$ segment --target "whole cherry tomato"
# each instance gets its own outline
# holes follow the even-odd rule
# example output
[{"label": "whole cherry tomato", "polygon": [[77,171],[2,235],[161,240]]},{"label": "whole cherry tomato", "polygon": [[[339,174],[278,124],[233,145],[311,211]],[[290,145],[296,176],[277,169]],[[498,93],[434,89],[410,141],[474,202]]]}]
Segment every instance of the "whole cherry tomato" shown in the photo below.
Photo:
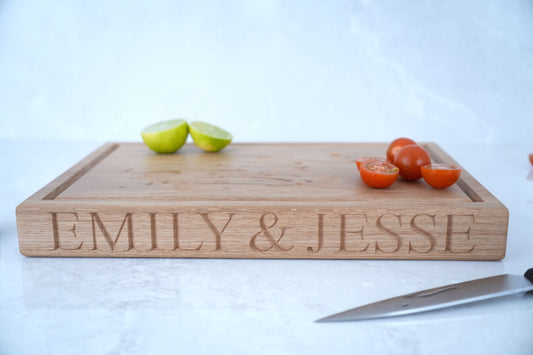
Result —
[{"label": "whole cherry tomato", "polygon": [[380,161],[387,162],[387,159],[380,157],[360,157],[355,160],[356,164],[358,170],[360,170],[360,166],[362,162],[370,160],[375,160]]},{"label": "whole cherry tomato", "polygon": [[451,164],[429,164],[421,167],[421,173],[423,178],[427,184],[434,188],[441,189],[446,188],[456,183],[460,176],[461,172],[461,168],[455,165]]},{"label": "whole cherry tomato", "polygon": [[430,156],[424,148],[418,145],[407,145],[399,150],[395,156],[393,164],[399,168],[399,175],[404,179],[408,181],[414,181],[420,179],[422,176],[420,169],[422,166],[430,164],[431,162]]},{"label": "whole cherry tomato", "polygon": [[396,180],[398,176],[399,172],[398,168],[392,164],[387,162],[376,160],[366,160],[361,163],[360,168],[360,172],[361,178],[365,184],[371,187],[376,188],[384,188],[388,187],[393,184]]},{"label": "whole cherry tomato", "polygon": [[403,137],[394,140],[390,143],[386,152],[387,160],[392,163],[394,160],[395,155],[397,154],[400,149],[407,145],[415,145],[416,143],[411,139]]}]

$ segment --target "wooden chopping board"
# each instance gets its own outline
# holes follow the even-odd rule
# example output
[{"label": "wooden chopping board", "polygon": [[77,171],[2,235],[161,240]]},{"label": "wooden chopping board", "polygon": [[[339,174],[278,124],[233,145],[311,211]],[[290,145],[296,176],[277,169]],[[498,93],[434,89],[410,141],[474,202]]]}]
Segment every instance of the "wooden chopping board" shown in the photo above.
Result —
[{"label": "wooden chopping board", "polygon": [[[464,169],[458,184],[444,190],[434,190],[422,181],[410,182],[399,180],[388,189],[371,189],[361,181],[353,160],[365,156],[384,156],[387,145],[378,143],[303,143],[251,144],[235,143],[218,153],[205,153],[189,143],[176,154],[156,155],[140,143],[107,143],[19,205],[16,212],[21,254],[29,256],[270,258],[498,260],[504,258],[507,238],[508,210]],[[435,143],[424,144],[434,162],[457,163]]]}]

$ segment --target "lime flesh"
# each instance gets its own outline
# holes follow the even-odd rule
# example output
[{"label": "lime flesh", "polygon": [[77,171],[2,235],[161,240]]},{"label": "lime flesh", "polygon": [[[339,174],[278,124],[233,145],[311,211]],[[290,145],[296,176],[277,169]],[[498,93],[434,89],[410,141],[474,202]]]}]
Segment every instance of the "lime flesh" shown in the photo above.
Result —
[{"label": "lime flesh", "polygon": [[186,121],[182,119],[174,119],[160,122],[151,125],[145,128],[141,131],[141,135],[144,142],[150,149],[157,153],[165,154],[174,153],[184,145],[187,139],[188,133],[188,125]]},{"label": "lime flesh", "polygon": [[218,152],[227,146],[233,139],[232,135],[224,129],[208,123],[200,121],[194,121],[189,123],[189,130],[194,143],[200,148],[209,152]]}]

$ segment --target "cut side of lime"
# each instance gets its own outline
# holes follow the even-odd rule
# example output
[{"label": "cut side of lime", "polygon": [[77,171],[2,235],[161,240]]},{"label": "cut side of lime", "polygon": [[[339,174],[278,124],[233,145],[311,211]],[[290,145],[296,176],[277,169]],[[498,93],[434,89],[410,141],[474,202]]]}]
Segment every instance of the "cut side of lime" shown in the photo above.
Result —
[{"label": "cut side of lime", "polygon": [[224,148],[232,141],[233,137],[230,133],[223,129],[214,125],[200,121],[194,121],[189,123],[189,130],[194,143],[200,148],[209,152],[218,152]]},{"label": "cut side of lime", "polygon": [[144,142],[150,149],[157,153],[165,154],[174,153],[184,145],[187,139],[188,133],[188,123],[183,119],[172,119],[153,124],[145,128],[141,131],[141,135]]}]

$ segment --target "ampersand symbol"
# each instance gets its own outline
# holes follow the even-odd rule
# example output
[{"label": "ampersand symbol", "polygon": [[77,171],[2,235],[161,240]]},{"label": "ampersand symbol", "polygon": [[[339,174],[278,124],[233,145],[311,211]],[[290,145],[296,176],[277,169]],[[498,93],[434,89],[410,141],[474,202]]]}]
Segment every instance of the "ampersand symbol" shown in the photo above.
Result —
[{"label": "ampersand symbol", "polygon": [[[274,213],[264,213],[260,218],[259,223],[261,230],[252,237],[250,241],[250,247],[255,250],[258,250],[264,252],[274,248],[277,250],[288,251],[292,249],[293,245],[288,248],[282,247],[279,243],[283,237],[285,232],[287,228],[280,227],[281,233],[277,239],[275,239],[269,230],[276,225],[278,220],[278,216]],[[259,248],[256,244],[256,239],[262,234],[265,240],[269,243],[269,247],[265,249]],[[267,216],[273,216],[274,218],[272,223],[267,226],[265,222]]]}]

